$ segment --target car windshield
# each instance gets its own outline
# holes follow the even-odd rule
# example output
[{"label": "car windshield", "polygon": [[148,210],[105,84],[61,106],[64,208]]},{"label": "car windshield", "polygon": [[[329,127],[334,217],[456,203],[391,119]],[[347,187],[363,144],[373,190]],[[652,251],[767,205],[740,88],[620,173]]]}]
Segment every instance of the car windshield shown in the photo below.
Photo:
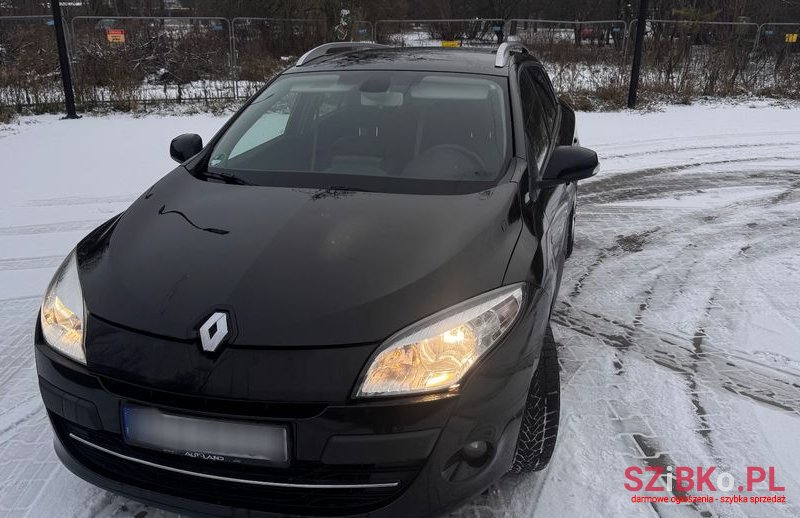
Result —
[{"label": "car windshield", "polygon": [[448,186],[459,185],[458,191],[479,191],[501,178],[510,151],[508,107],[504,77],[405,71],[347,71],[332,73],[307,73],[287,74],[270,85],[245,109],[214,146],[209,163],[209,171],[236,175],[249,183],[275,185],[275,180],[284,185],[331,186],[357,188],[366,186],[373,190],[392,190],[390,186],[414,185],[414,190],[425,192],[432,184],[447,192]]}]

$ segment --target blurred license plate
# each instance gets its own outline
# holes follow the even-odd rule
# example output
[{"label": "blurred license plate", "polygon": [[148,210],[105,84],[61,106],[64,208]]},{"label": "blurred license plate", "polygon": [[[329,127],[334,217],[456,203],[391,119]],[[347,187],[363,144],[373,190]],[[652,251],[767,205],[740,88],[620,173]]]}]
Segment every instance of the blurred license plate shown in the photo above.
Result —
[{"label": "blurred license plate", "polygon": [[288,460],[287,433],[286,427],[251,422],[208,419],[165,413],[158,409],[126,404],[122,408],[123,433],[125,442],[131,445],[209,461],[263,464],[286,464]]}]

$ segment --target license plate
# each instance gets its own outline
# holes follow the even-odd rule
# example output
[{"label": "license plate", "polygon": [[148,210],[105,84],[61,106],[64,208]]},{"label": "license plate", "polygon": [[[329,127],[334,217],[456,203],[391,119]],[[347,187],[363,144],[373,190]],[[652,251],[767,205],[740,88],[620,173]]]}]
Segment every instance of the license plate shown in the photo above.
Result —
[{"label": "license plate", "polygon": [[286,464],[288,460],[288,450],[287,431],[285,427],[251,422],[202,418],[166,413],[154,408],[125,404],[122,409],[123,436],[126,443],[130,445],[213,462],[233,462],[255,464]]}]

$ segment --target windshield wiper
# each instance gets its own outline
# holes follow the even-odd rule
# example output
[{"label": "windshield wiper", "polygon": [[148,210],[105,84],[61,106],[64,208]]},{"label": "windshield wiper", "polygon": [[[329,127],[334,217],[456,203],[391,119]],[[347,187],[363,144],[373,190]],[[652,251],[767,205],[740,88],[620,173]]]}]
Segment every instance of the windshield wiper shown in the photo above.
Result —
[{"label": "windshield wiper", "polygon": [[251,185],[250,183],[230,173],[210,171],[206,170],[201,173],[204,178],[209,179],[217,180],[223,182],[227,184],[242,185]]}]

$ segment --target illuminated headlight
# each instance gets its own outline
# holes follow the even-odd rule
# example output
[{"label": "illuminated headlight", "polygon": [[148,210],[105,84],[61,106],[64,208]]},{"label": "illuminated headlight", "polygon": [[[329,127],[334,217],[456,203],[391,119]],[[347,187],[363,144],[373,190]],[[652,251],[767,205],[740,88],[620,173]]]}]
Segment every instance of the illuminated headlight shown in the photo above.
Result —
[{"label": "illuminated headlight", "polygon": [[79,281],[75,253],[73,251],[59,267],[48,288],[40,311],[42,331],[46,343],[62,354],[80,363],[86,364],[84,345],[84,332],[85,328],[84,309],[84,304],[81,287]]},{"label": "illuminated headlight", "polygon": [[456,389],[464,376],[475,362],[502,338],[521,312],[524,296],[524,284],[516,284],[488,292],[433,315],[397,333],[386,341],[372,360],[356,393],[356,397],[370,397],[415,394]]}]

